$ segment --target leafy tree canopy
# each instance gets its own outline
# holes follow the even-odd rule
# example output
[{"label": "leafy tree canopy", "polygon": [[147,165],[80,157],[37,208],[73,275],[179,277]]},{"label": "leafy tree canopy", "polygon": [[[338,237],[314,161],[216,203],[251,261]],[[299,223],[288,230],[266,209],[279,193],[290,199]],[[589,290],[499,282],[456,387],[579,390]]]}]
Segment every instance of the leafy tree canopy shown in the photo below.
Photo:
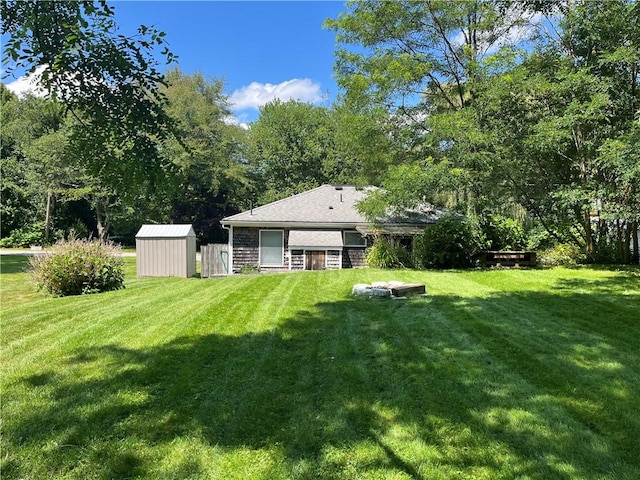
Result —
[{"label": "leafy tree canopy", "polygon": [[[2,34],[10,37],[4,47],[3,62],[7,75],[17,72],[40,73],[39,86],[51,96],[63,102],[74,116],[76,121],[70,141],[75,155],[84,159],[95,172],[110,173],[113,181],[131,185],[161,170],[162,165],[157,151],[158,140],[169,138],[173,133],[172,122],[164,110],[164,100],[158,88],[164,81],[156,60],[156,50],[169,64],[176,59],[167,47],[164,33],[143,25],[133,37],[119,34],[114,18],[114,10],[105,0],[93,1],[72,1],[2,0]],[[102,154],[105,149],[113,149],[115,154]]]}]

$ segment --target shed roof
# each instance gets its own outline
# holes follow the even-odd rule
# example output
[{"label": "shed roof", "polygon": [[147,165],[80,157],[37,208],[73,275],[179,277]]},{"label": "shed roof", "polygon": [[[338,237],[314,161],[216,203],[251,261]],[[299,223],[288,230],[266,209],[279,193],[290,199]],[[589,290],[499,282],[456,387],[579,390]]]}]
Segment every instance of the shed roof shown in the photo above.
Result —
[{"label": "shed roof", "polygon": [[326,248],[343,248],[343,243],[342,232],[338,230],[329,231],[321,230],[291,230],[289,234],[289,248],[317,248],[321,247]]},{"label": "shed roof", "polygon": [[144,224],[140,229],[136,235],[136,238],[178,238],[195,237],[195,233],[191,224]]}]

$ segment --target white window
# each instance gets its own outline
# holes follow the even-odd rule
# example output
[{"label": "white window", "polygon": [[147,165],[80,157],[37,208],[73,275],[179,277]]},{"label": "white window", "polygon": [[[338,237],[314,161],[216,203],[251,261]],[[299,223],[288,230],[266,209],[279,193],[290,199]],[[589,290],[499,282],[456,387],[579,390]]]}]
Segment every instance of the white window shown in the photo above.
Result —
[{"label": "white window", "polygon": [[280,230],[260,230],[260,266],[283,266],[284,250],[284,232]]},{"label": "white window", "polygon": [[367,243],[366,242],[366,238],[362,236],[359,232],[355,231],[344,231],[344,246],[355,247],[366,247]]}]

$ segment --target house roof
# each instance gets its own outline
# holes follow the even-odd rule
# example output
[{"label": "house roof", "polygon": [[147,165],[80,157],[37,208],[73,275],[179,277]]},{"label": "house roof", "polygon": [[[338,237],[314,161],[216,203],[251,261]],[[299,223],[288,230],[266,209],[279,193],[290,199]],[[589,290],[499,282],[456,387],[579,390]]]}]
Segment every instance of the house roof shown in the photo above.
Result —
[{"label": "house roof", "polygon": [[289,234],[289,241],[288,239],[289,248],[317,248],[321,247],[326,248],[337,248],[341,249],[343,246],[342,232],[338,230],[291,230]]},{"label": "house roof", "polygon": [[246,211],[221,219],[222,225],[247,226],[264,226],[298,228],[354,228],[363,233],[371,233],[378,231],[394,234],[413,234],[421,232],[426,225],[437,222],[444,212],[428,204],[421,205],[416,208],[389,213],[375,222],[375,228],[357,209],[357,205],[374,187],[358,188],[354,186],[325,185]]},{"label": "house roof", "polygon": [[144,224],[140,229],[136,235],[136,238],[174,238],[195,237],[195,233],[191,224]]},{"label": "house roof", "polygon": [[365,197],[367,190],[349,186],[324,185],[256,208],[227,217],[221,220],[222,225],[257,224],[275,224],[318,225],[347,224],[358,225],[368,223],[365,217],[357,211],[356,204]]}]

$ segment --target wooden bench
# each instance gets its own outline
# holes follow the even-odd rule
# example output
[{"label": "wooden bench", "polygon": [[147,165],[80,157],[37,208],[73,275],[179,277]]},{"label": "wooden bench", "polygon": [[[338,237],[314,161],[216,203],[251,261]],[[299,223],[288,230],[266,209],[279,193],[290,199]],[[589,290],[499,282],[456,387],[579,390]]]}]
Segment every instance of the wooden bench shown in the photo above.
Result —
[{"label": "wooden bench", "polygon": [[484,266],[509,266],[513,267],[528,266],[536,266],[537,262],[536,253],[535,251],[485,251],[480,254],[480,260]]}]

